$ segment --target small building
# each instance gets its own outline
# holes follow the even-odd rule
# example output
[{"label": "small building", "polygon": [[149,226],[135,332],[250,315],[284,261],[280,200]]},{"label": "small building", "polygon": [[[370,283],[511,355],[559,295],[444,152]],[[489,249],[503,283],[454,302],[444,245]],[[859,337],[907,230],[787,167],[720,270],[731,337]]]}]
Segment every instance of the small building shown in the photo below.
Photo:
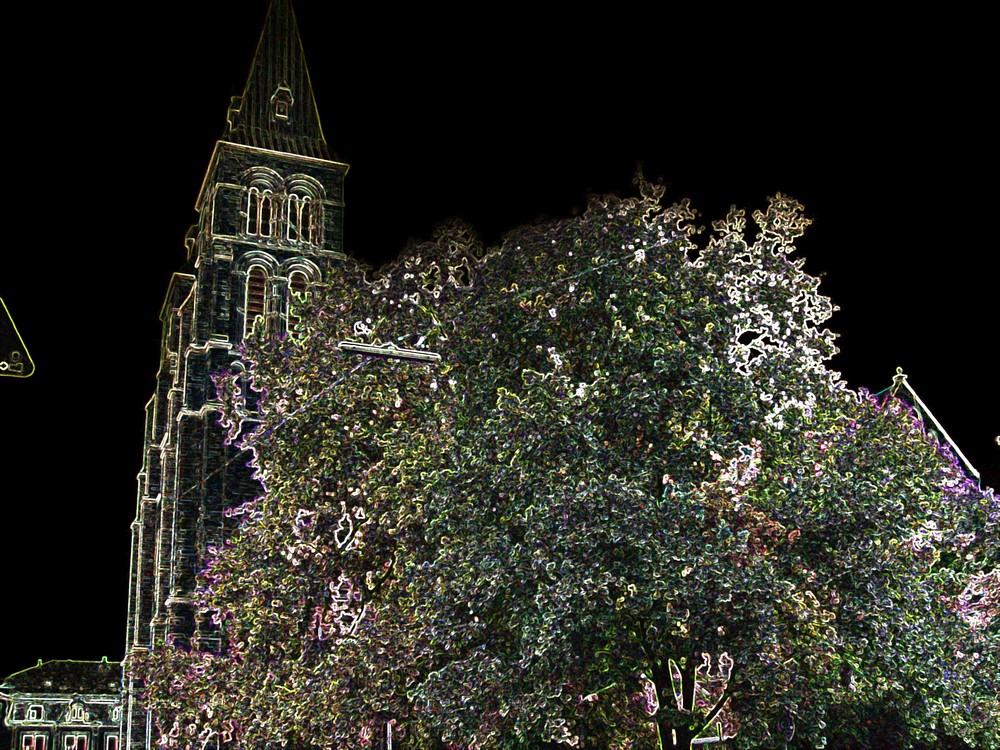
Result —
[{"label": "small building", "polygon": [[120,674],[121,664],[104,659],[99,661],[50,660],[6,677],[0,685],[0,699],[7,704],[3,721],[12,735],[12,750],[118,750],[121,718]]}]

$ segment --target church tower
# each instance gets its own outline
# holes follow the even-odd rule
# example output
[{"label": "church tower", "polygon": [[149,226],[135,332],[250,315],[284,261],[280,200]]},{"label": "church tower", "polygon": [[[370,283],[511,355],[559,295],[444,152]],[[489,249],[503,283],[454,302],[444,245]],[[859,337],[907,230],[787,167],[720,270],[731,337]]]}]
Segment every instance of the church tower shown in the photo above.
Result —
[{"label": "church tower", "polygon": [[[162,332],[160,364],[153,396],[147,404],[142,468],[138,476],[137,512],[133,523],[126,656],[175,642],[206,650],[218,647],[210,624],[200,621],[191,598],[209,546],[220,545],[225,536],[224,509],[258,496],[262,490],[246,466],[249,456],[224,443],[224,430],[216,423],[221,411],[211,379],[213,373],[243,371],[236,347],[252,331],[281,336],[289,329],[289,296],[323,280],[343,259],[343,182],[348,166],[333,160],[323,134],[290,0],[272,0],[243,94],[233,99],[222,138],[217,142],[195,204],[199,221],[186,238],[187,267],[172,276],[161,312]],[[131,750],[150,748],[152,718],[139,708],[134,692],[140,687],[126,680],[122,734]]]}]

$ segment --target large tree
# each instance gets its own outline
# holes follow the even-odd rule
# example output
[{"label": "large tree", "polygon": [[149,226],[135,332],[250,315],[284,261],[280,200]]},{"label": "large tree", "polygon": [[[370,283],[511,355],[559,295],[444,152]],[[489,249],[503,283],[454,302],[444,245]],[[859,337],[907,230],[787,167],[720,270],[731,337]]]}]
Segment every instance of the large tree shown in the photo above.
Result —
[{"label": "large tree", "polygon": [[[215,656],[167,649],[141,665],[168,740],[229,733],[245,744],[288,741],[345,747],[373,741],[388,723],[413,747],[510,747],[541,742],[590,747],[686,747],[704,732],[732,737],[733,747],[816,743],[871,704],[898,711],[914,740],[945,731],[975,743],[997,742],[997,499],[967,482],[948,451],[928,438],[904,402],[852,392],[825,363],[834,352],[834,335],[821,328],[834,309],[791,253],[807,223],[797,203],[780,195],[754,217],[760,231],[748,242],[743,212],[732,210],[700,247],[689,205],[660,206],[660,189],[641,182],[642,198],[596,200],[582,217],[517,230],[496,251],[485,254],[465,228],[448,227],[431,243],[415,246],[371,283],[351,268],[311,295],[297,334],[280,341],[258,341],[246,351],[260,401],[259,426],[248,438],[267,495],[232,512],[246,519],[203,576],[202,605],[217,621],[226,648]],[[343,341],[440,353],[437,363],[358,352]],[[248,388],[231,378],[220,380],[235,438]]]}]

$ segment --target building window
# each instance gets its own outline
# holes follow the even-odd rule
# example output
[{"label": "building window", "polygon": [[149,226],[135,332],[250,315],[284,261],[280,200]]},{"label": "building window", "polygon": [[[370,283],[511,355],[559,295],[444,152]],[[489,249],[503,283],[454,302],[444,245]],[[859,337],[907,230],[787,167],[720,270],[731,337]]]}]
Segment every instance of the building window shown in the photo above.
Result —
[{"label": "building window", "polygon": [[83,705],[78,703],[75,703],[70,706],[68,713],[68,721],[86,721],[87,717]]},{"label": "building window", "polygon": [[42,705],[29,705],[26,711],[25,719],[28,721],[42,721],[44,714]]},{"label": "building window", "polygon": [[84,734],[69,734],[64,737],[64,750],[87,750],[87,736]]},{"label": "building window", "polygon": [[119,750],[119,740],[118,735],[111,734],[106,736],[105,745],[105,750]]},{"label": "building window", "polygon": [[294,101],[291,91],[283,81],[277,88],[271,99],[275,118],[286,122],[289,118],[291,107]]},{"label": "building window", "polygon": [[267,278],[266,272],[259,266],[252,266],[247,276],[245,307],[245,321],[244,336],[250,335],[256,321],[264,318],[266,309],[266,300]]},{"label": "building window", "polygon": [[246,235],[267,238],[274,236],[274,228],[276,220],[273,191],[266,189],[261,189],[253,185],[247,191],[246,218]]},{"label": "building window", "polygon": [[289,286],[290,290],[301,297],[305,295],[308,287],[308,278],[302,271],[293,271],[289,277]]},{"label": "building window", "polygon": [[301,299],[304,298],[308,288],[308,279],[306,275],[300,271],[294,271],[289,275],[288,285],[289,291],[287,323],[289,332],[293,331],[300,320],[299,316],[295,314],[293,310],[296,305],[301,303]]},{"label": "building window", "polygon": [[289,242],[318,246],[322,244],[322,204],[310,196],[292,193],[287,196],[287,218],[286,235]]},{"label": "building window", "polygon": [[23,734],[21,741],[21,750],[46,750],[46,735],[42,734]]}]

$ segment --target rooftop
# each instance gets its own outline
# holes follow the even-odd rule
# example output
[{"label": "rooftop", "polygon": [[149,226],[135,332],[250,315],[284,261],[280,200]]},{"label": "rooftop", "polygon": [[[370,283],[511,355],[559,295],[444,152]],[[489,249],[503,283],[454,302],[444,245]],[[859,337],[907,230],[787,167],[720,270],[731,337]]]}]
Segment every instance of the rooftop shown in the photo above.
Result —
[{"label": "rooftop", "polygon": [[105,658],[100,661],[62,660],[38,661],[37,665],[12,674],[5,678],[0,685],[0,691],[7,693],[60,693],[117,694],[119,690],[121,664],[117,662],[110,662]]}]

